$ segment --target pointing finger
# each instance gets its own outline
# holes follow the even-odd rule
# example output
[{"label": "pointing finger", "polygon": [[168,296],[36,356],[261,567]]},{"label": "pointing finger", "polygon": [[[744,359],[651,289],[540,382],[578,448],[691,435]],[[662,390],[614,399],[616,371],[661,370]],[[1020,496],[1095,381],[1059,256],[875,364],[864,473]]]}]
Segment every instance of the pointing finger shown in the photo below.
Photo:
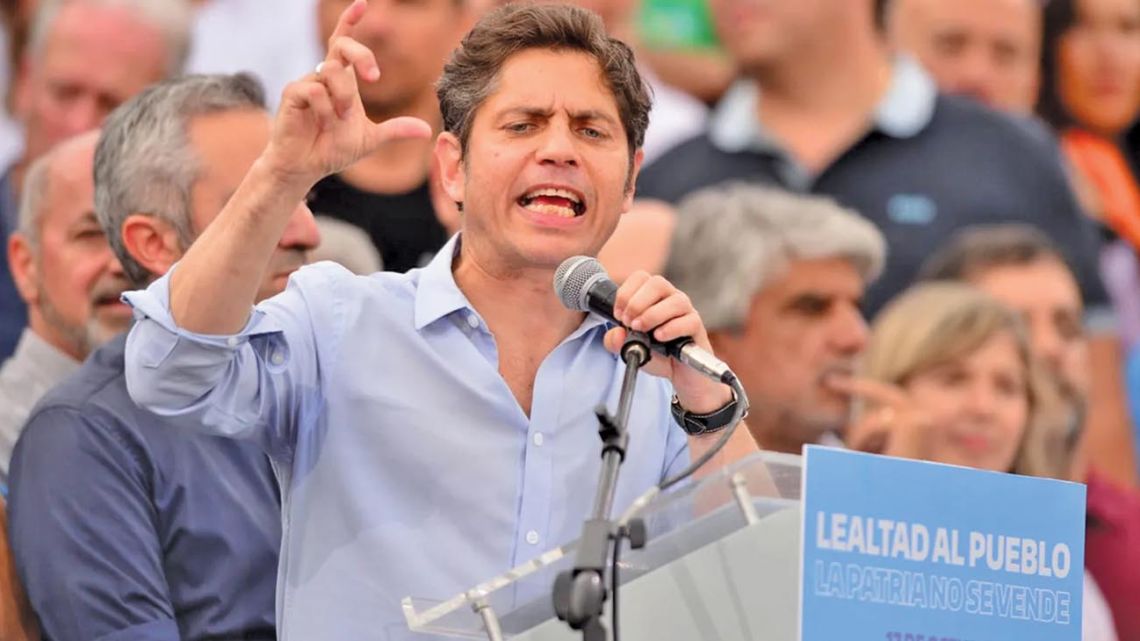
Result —
[{"label": "pointing finger", "polygon": [[354,0],[352,4],[343,11],[332,34],[329,39],[328,44],[330,53],[334,44],[339,38],[350,36],[353,28],[360,20],[367,8],[367,4],[366,0]]}]

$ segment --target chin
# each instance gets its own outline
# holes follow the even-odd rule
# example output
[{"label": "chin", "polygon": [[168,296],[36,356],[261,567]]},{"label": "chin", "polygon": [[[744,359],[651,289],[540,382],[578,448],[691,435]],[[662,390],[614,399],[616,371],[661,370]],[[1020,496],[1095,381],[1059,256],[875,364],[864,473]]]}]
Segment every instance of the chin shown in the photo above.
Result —
[{"label": "chin", "polygon": [[529,266],[556,269],[562,262],[571,257],[581,255],[595,256],[597,252],[588,244],[579,239],[546,236],[531,239],[527,242],[516,245],[516,251]]},{"label": "chin", "polygon": [[851,406],[847,401],[832,399],[820,399],[812,404],[806,414],[810,419],[811,424],[821,426],[821,431],[835,431],[844,427],[850,416]]},{"label": "chin", "polygon": [[847,417],[847,412],[834,412],[823,410],[817,407],[802,416],[800,422],[804,438],[811,442],[818,442],[825,434],[832,433],[841,435],[846,427]]},{"label": "chin", "polygon": [[117,336],[129,330],[131,323],[109,322],[102,322],[96,321],[89,324],[87,330],[85,339],[87,346],[86,351],[90,352],[104,345],[109,342]]}]

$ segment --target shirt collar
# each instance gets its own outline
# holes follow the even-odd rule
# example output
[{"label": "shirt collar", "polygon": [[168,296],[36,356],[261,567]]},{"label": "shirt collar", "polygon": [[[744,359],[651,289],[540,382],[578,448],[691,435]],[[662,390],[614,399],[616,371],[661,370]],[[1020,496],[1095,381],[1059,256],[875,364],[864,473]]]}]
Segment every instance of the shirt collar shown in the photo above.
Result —
[{"label": "shirt collar", "polygon": [[472,309],[471,305],[455,282],[452,267],[454,259],[458,253],[460,245],[460,234],[455,234],[421,271],[415,297],[414,318],[414,326],[418,330],[456,311],[464,309]]},{"label": "shirt collar", "polygon": [[79,368],[80,363],[50,344],[28,328],[24,328],[18,344],[12,358],[13,362],[23,363],[42,373],[46,379],[61,380]]},{"label": "shirt collar", "polygon": [[933,117],[938,93],[934,80],[914,59],[906,56],[899,56],[893,65],[891,82],[887,92],[877,106],[874,115],[874,124],[879,131],[896,138],[910,138],[921,132],[930,122]]},{"label": "shirt collar", "polygon": [[[897,138],[907,138],[919,134],[932,120],[937,98],[937,89],[933,80],[921,66],[910,57],[899,56],[892,66],[892,77],[887,91],[874,110],[872,117],[873,127],[884,134]],[[715,146],[725,152],[756,151],[779,151],[779,145],[764,129],[761,121],[756,118],[759,88],[753,80],[741,79],[732,86],[718,104],[710,119],[710,139]]]},{"label": "shirt collar", "polygon": [[[477,313],[456,283],[452,269],[454,259],[458,254],[461,243],[461,234],[456,234],[444,246],[429,263],[421,270],[416,292],[414,312],[414,325],[417,331],[438,320],[458,311],[466,309]],[[565,341],[571,341],[598,327],[603,327],[607,330],[613,325],[594,313],[588,313],[580,326]]]}]

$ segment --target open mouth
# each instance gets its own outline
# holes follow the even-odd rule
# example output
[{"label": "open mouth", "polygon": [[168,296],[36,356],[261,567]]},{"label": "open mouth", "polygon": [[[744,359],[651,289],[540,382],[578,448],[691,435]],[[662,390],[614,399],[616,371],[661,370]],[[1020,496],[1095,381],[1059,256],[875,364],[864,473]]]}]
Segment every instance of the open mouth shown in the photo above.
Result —
[{"label": "open mouth", "polygon": [[122,292],[111,294],[103,294],[99,295],[94,298],[94,305],[99,307],[112,305],[125,304],[122,301]]},{"label": "open mouth", "polygon": [[856,368],[851,364],[834,364],[825,368],[819,377],[819,381],[825,385],[836,378],[841,379],[850,379],[856,375]]},{"label": "open mouth", "polygon": [[580,216],[586,211],[582,196],[570,190],[558,188],[539,188],[528,192],[518,199],[518,204],[522,207],[536,213],[568,218],[572,218]]},{"label": "open mouth", "polygon": [[93,301],[93,311],[99,315],[108,314],[115,316],[128,315],[131,313],[130,308],[126,303],[122,302],[121,298],[117,296],[101,296]]}]

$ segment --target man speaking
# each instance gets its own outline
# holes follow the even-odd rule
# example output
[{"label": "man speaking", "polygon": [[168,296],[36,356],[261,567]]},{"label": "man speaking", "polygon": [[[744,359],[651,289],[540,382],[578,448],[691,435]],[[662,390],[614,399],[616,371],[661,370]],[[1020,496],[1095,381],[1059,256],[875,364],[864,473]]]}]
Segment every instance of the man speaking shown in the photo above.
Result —
[{"label": "man speaking", "polygon": [[[366,6],[357,0],[345,12],[329,43],[329,55],[316,72],[286,89],[270,143],[221,213],[169,275],[127,298],[141,316],[127,345],[127,384],[135,401],[185,427],[257,441],[274,457],[283,488],[284,527],[277,609],[281,639],[405,637],[399,601],[404,595],[442,599],[576,537],[591,505],[601,456],[593,407],[603,401],[614,407],[624,367],[612,353],[624,340],[624,330],[562,307],[551,286],[556,267],[571,255],[596,255],[631,202],[650,102],[628,46],[606,36],[598,17],[579,9],[556,6],[511,6],[490,14],[475,27],[448,63],[437,88],[445,127],[434,149],[446,194],[463,210],[463,229],[424,270],[359,277],[328,263],[297,271],[283,294],[253,306],[258,283],[292,211],[317,179],[342,169],[389,139],[430,135],[427,123],[406,117],[375,124],[364,115],[356,83],[380,77],[372,54],[349,35]],[[731,391],[670,360],[654,357],[637,392],[629,425],[632,446],[623,466],[615,503],[616,510],[688,462],[685,434],[671,416],[671,393],[689,415],[720,417],[734,403]],[[615,316],[630,328],[651,330],[660,341],[688,335],[709,350],[703,323],[685,295],[661,278],[638,272],[617,293]],[[517,593],[518,601],[549,598],[546,585]]]}]

